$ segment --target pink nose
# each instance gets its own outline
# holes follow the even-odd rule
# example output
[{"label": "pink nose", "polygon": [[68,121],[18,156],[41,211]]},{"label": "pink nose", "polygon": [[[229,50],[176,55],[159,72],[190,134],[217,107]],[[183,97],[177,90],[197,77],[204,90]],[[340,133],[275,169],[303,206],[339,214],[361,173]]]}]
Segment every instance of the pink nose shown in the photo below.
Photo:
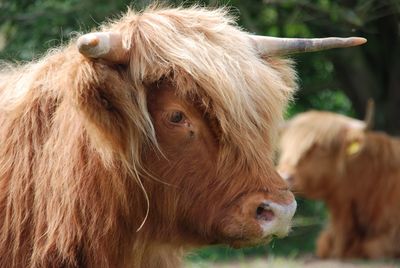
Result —
[{"label": "pink nose", "polygon": [[290,229],[291,225],[291,220],[295,212],[297,205],[296,201],[294,201],[288,205],[282,205],[271,201],[265,200],[256,208],[256,218],[261,226],[263,230],[264,236],[272,235],[276,235],[280,237],[287,235]]}]

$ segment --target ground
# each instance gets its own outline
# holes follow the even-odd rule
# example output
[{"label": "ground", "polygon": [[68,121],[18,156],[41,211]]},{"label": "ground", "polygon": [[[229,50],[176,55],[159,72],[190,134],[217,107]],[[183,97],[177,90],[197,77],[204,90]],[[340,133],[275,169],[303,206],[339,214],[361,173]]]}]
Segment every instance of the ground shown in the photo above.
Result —
[{"label": "ground", "polygon": [[202,262],[189,262],[184,268],[267,268],[335,268],[400,268],[400,262],[389,261],[385,262],[382,261],[378,262],[368,262],[362,261],[344,262],[333,260],[327,261],[323,261],[315,259],[306,258],[294,259],[285,259],[281,257],[277,258],[270,257],[269,259],[264,258],[248,259],[244,259],[239,261],[233,262],[222,262],[218,263]]}]

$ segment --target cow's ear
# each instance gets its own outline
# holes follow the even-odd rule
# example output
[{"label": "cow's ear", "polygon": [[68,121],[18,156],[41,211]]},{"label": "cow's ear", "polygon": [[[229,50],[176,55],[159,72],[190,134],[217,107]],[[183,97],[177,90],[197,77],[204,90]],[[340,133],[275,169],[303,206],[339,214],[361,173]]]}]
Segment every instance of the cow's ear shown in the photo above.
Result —
[{"label": "cow's ear", "polygon": [[348,128],[345,132],[345,136],[343,146],[343,152],[346,156],[347,157],[353,157],[359,154],[362,150],[365,144],[364,142],[365,140],[365,132],[361,129]]}]

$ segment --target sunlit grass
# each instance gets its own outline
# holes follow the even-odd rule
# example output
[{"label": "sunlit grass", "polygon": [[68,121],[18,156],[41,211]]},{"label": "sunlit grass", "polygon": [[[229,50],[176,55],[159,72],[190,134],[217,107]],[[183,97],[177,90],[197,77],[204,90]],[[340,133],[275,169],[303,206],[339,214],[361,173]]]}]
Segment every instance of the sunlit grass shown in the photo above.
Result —
[{"label": "sunlit grass", "polygon": [[400,267],[400,262],[391,260],[387,261],[374,261],[356,260],[343,262],[336,260],[329,260],[323,261],[315,259],[307,258],[276,257],[272,256],[265,258],[245,259],[241,260],[220,262],[187,262],[184,267],[187,268],[263,268],[267,267],[270,268],[396,268]]},{"label": "sunlit grass", "polygon": [[298,198],[299,208],[293,222],[293,229],[288,237],[281,239],[275,239],[267,245],[262,245],[257,247],[240,249],[234,249],[223,246],[215,246],[203,248],[190,253],[186,259],[185,268],[226,268],[230,267],[235,268],[259,268],[263,267],[274,268],[375,268],[400,268],[400,262],[389,261],[385,262],[379,261],[363,261],[357,260],[344,263],[336,261],[330,261],[322,262],[312,257],[315,250],[315,242],[321,229],[324,228],[327,218],[326,210],[321,202],[313,202],[304,199]]}]

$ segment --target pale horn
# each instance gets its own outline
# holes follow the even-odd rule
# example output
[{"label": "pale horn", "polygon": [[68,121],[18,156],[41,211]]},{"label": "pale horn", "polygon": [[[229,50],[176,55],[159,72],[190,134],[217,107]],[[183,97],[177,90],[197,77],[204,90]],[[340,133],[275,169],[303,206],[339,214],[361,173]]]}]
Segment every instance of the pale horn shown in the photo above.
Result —
[{"label": "pale horn", "polygon": [[260,55],[269,56],[277,56],[284,55],[307,52],[311,52],[325,50],[335,48],[340,48],[356,46],[366,43],[368,41],[364,38],[359,37],[339,38],[335,37],[323,38],[314,38],[308,39],[304,38],[280,38],[263,36],[251,35],[251,39],[254,43],[256,49]]},{"label": "pale horn", "polygon": [[370,130],[373,128],[374,122],[374,121],[375,103],[373,99],[368,99],[365,116],[364,121],[365,126],[364,130]]},{"label": "pale horn", "polygon": [[129,60],[129,49],[125,47],[121,35],[117,33],[107,32],[95,32],[93,33],[89,33],[82,36],[77,40],[77,46],[80,53],[89,58],[102,59],[113,63],[120,64],[127,64]]}]

